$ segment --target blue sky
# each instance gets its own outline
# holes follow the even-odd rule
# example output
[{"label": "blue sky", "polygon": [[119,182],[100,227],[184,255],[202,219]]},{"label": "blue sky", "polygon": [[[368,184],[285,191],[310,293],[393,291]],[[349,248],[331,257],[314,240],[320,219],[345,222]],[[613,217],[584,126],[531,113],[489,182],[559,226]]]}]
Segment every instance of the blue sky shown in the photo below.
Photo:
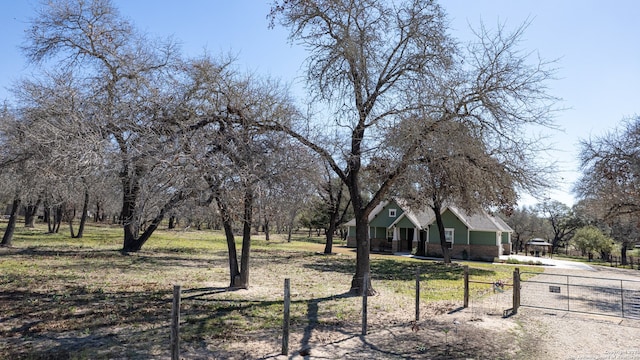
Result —
[{"label": "blue sky", "polygon": [[[550,93],[563,99],[561,106],[567,109],[556,115],[555,120],[561,131],[544,131],[550,135],[550,149],[543,161],[557,161],[559,166],[559,182],[554,190],[549,192],[549,197],[570,205],[575,201],[570,191],[573,183],[579,176],[577,159],[579,140],[601,135],[613,129],[625,118],[640,114],[640,2],[632,0],[593,1],[523,0],[450,0],[441,2],[449,15],[453,33],[462,41],[470,37],[469,25],[477,27],[481,20],[488,27],[506,24],[507,29],[513,29],[527,20],[531,22],[525,34],[522,48],[538,52],[544,59],[558,59],[558,79],[550,84]],[[138,27],[153,36],[165,37],[171,35],[181,42],[185,55],[236,53],[241,68],[281,79],[299,89],[305,52],[299,47],[290,45],[287,40],[287,31],[281,28],[269,29],[266,17],[269,10],[268,2],[253,0],[113,0],[123,15],[133,21]],[[18,47],[24,40],[24,30],[40,3],[33,0],[0,0],[0,101],[11,98],[7,88],[16,80],[33,72],[33,66],[27,64]],[[533,200],[525,197],[522,203],[531,204]]]}]

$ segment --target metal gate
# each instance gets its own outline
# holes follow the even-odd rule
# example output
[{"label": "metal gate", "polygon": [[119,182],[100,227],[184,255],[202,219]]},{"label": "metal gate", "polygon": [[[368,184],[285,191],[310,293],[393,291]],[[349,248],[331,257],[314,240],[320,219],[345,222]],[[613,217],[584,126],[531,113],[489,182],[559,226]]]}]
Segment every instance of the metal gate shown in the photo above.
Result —
[{"label": "metal gate", "polygon": [[538,274],[523,272],[520,275],[521,284],[520,299],[520,306],[612,316],[627,318],[640,319],[640,281],[555,274],[544,273]]}]

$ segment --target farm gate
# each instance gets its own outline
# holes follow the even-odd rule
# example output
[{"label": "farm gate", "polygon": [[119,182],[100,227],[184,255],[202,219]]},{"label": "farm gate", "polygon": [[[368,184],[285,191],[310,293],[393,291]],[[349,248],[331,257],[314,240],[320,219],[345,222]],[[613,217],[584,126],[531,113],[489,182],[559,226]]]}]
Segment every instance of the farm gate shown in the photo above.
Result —
[{"label": "farm gate", "polygon": [[629,280],[543,273],[537,274],[522,272],[520,276],[520,306],[574,312],[621,317],[625,318],[640,319],[640,281]]}]

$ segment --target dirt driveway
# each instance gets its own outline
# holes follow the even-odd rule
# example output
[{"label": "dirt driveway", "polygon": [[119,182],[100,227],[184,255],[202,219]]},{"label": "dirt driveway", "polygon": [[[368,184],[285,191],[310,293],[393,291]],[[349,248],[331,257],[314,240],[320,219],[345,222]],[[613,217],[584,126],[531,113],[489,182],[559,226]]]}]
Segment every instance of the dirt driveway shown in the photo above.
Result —
[{"label": "dirt driveway", "polygon": [[[547,358],[562,359],[640,359],[640,320],[608,316],[591,315],[562,311],[534,309],[524,307],[519,315],[524,332],[533,338],[538,338],[541,353]],[[557,268],[552,267],[545,270],[545,274],[565,275],[640,281],[640,271],[610,268],[594,265],[592,270],[588,271]]]}]

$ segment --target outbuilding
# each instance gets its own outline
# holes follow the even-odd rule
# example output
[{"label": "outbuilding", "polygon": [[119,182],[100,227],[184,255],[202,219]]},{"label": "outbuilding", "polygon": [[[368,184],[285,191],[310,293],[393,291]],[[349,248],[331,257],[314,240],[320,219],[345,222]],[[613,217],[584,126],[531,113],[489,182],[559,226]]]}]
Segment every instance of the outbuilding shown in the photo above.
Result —
[{"label": "outbuilding", "polygon": [[551,258],[552,250],[552,244],[543,239],[539,238],[535,238],[528,241],[525,245],[525,253],[538,257],[547,255],[548,254]]}]

